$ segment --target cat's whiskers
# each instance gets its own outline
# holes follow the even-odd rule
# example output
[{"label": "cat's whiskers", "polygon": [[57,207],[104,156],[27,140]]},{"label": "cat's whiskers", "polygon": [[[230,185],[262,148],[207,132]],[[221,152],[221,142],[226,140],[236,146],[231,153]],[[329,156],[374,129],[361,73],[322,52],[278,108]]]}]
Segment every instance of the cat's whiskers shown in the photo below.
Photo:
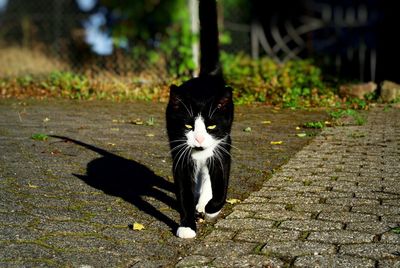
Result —
[{"label": "cat's whiskers", "polygon": [[[209,117],[211,120],[214,114],[218,108],[218,106],[216,106],[216,107],[211,113],[211,115],[209,112]],[[210,106],[210,110],[211,112],[211,107],[213,106]]]},{"label": "cat's whiskers", "polygon": [[191,105],[190,108],[190,112],[189,110],[185,103],[179,98],[176,99],[181,103],[182,103],[189,115],[189,116],[194,117],[193,115],[193,111]]},{"label": "cat's whiskers", "polygon": [[228,155],[232,158],[232,156],[229,151],[222,146],[220,145],[219,145],[215,148],[218,150],[220,150]]},{"label": "cat's whiskers", "polygon": [[171,153],[179,149],[183,149],[181,148],[183,147],[187,144],[183,143],[182,143],[178,145],[173,148],[168,152]]},{"label": "cat's whiskers", "polygon": [[220,144],[229,146],[230,147],[239,151],[241,151],[241,149],[237,148],[239,147],[234,146],[231,144],[224,141],[220,141]]},{"label": "cat's whiskers", "polygon": [[214,159],[218,160],[219,164],[220,164],[223,175],[224,177],[224,171],[225,173],[223,166],[222,158],[223,158],[222,154],[219,150],[217,146],[214,151],[213,158],[216,158]]},{"label": "cat's whiskers", "polygon": [[175,140],[169,142],[171,143],[182,142],[186,142],[186,139],[178,139],[180,140]]},{"label": "cat's whiskers", "polygon": [[178,157],[177,161],[173,161],[175,162],[174,171],[175,172],[177,167],[178,167],[180,161],[182,160],[181,164],[183,168],[183,165],[185,158],[189,156],[192,148],[186,144],[182,144],[187,146],[182,146],[182,147],[178,152],[175,157]]}]

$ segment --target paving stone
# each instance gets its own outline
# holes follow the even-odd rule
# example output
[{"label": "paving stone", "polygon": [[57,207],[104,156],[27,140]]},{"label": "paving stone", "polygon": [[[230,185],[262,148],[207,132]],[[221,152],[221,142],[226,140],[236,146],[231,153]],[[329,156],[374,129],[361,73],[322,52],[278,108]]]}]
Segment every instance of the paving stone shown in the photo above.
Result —
[{"label": "paving stone", "polygon": [[110,241],[105,238],[101,238],[95,235],[91,234],[80,234],[78,235],[70,235],[56,236],[48,237],[45,241],[47,244],[57,249],[61,249],[71,251],[79,252],[84,251],[82,252],[97,251],[112,251],[116,249],[116,242]]},{"label": "paving stone", "polygon": [[255,243],[239,242],[234,242],[227,240],[229,241],[215,242],[208,242],[197,244],[194,249],[193,254],[207,256],[227,256],[229,257],[246,255],[247,254],[253,254],[255,249],[258,245]]},{"label": "paving stone", "polygon": [[323,204],[297,204],[292,207],[293,212],[294,211],[301,211],[313,213],[328,212],[348,212],[350,209],[350,205],[343,205]]},{"label": "paving stone", "polygon": [[[282,187],[281,189],[285,191],[306,192],[315,192],[320,193],[326,191],[326,187],[310,185],[297,185],[295,186],[290,186]],[[304,181],[303,183],[305,183]],[[311,183],[312,185],[312,182]]]},{"label": "paving stone", "polygon": [[32,214],[38,217],[56,221],[66,221],[79,220],[83,220],[86,218],[86,214],[82,211],[69,209],[60,208],[62,209],[54,208],[36,208],[32,210],[31,211]]},{"label": "paving stone", "polygon": [[41,220],[41,222],[37,224],[37,229],[47,233],[55,233],[53,232],[60,233],[94,233],[96,232],[96,228],[92,225],[91,225],[86,222],[64,221],[57,221]]},{"label": "paving stone", "polygon": [[46,234],[37,230],[33,228],[29,228],[22,226],[0,226],[0,241],[30,241],[39,239],[42,236]]},{"label": "paving stone", "polygon": [[376,205],[378,206],[356,206],[352,207],[351,212],[373,214],[381,216],[386,215],[391,215],[396,214],[400,215],[400,207],[398,206]]},{"label": "paving stone", "polygon": [[307,240],[313,241],[317,241],[321,242],[339,244],[346,244],[365,243],[372,242],[374,238],[374,235],[370,234],[352,231],[342,230],[338,230],[338,231],[316,232],[311,232],[307,238]]},{"label": "paving stone", "polygon": [[236,235],[237,231],[227,230],[223,230],[218,229],[214,230],[209,234],[206,236],[205,241],[224,241],[234,239],[232,238]]},{"label": "paving stone", "polygon": [[379,260],[378,263],[378,267],[392,267],[396,268],[400,267],[400,259],[388,259],[384,260]]},{"label": "paving stone", "polygon": [[297,196],[293,197],[277,197],[270,201],[274,203],[295,204],[316,204],[320,203],[320,198],[318,197],[302,197]]},{"label": "paving stone", "polygon": [[348,205],[352,206],[365,205],[378,205],[380,204],[379,200],[372,199],[356,198],[328,198],[326,201],[327,204],[344,205],[344,206]]},{"label": "paving stone", "polygon": [[[313,256],[304,256],[296,258],[293,267],[332,267],[340,268],[338,267],[355,268],[372,268],[376,267],[375,264],[375,260],[364,258],[360,258],[347,256],[327,255],[315,255]],[[388,267],[387,265],[382,267]]]},{"label": "paving stone", "polygon": [[388,231],[393,225],[383,222],[351,222],[346,225],[346,230],[353,231],[359,231],[364,233],[375,234],[381,234]]},{"label": "paving stone", "polygon": [[295,192],[291,191],[285,191],[274,189],[266,189],[268,190],[263,189],[251,195],[253,196],[257,196],[267,198],[269,201],[271,198],[280,197],[291,196],[295,196],[298,194]]},{"label": "paving stone", "polygon": [[400,198],[396,199],[392,199],[386,200],[382,200],[382,205],[396,206],[397,205],[400,203]]},{"label": "paving stone", "polygon": [[323,212],[318,215],[318,219],[325,220],[343,222],[347,222],[345,223],[352,222],[371,222],[378,221],[378,216],[374,215],[358,213],[348,212]]},{"label": "paving stone", "polygon": [[[400,196],[397,194],[382,192],[355,192],[355,197],[358,198],[376,199],[383,200],[395,200],[398,202],[399,202]],[[379,181],[378,183],[380,183]]]},{"label": "paving stone", "polygon": [[276,254],[293,257],[300,256],[308,255],[325,254],[334,254],[336,251],[336,246],[322,243],[306,241],[276,241],[272,242],[266,244],[261,250],[262,253],[267,254]]},{"label": "paving stone", "polygon": [[39,218],[35,216],[27,214],[28,213],[21,213],[15,212],[17,213],[1,213],[0,216],[3,225],[22,226],[27,226],[31,224],[29,223],[34,223],[39,221]]},{"label": "paving stone", "polygon": [[7,242],[0,242],[0,259],[5,260],[9,259],[20,262],[27,258],[28,255],[30,259],[52,259],[57,253],[55,250],[42,243],[28,242],[11,243]]},{"label": "paving stone", "polygon": [[350,255],[375,259],[393,258],[397,258],[396,256],[396,252],[400,252],[400,244],[390,244],[372,243],[367,244],[351,245],[344,245],[340,247],[339,253],[342,254]]},{"label": "paving stone", "polygon": [[277,268],[284,267],[284,263],[280,259],[266,256],[262,255],[257,255],[253,255],[237,256],[232,257],[222,256],[217,257],[212,263],[211,267],[261,267],[259,268],[266,267],[275,267]]},{"label": "paving stone", "polygon": [[248,229],[257,228],[269,228],[273,226],[275,222],[270,220],[257,219],[253,219],[247,218],[245,219],[224,219],[218,222],[215,226],[218,228],[226,228],[236,230]]},{"label": "paving stone", "polygon": [[73,252],[64,251],[56,256],[55,255],[55,260],[62,263],[61,267],[78,267],[82,268],[109,267],[133,267],[134,264],[139,261],[133,256],[128,257],[113,252],[101,251],[101,254],[97,254],[94,252],[88,252],[80,251],[79,253]]},{"label": "paving stone", "polygon": [[213,260],[214,258],[207,257],[199,255],[190,255],[192,256],[188,256],[179,261],[175,267],[203,267],[205,266]]},{"label": "paving stone", "polygon": [[258,229],[255,228],[250,230],[245,230],[238,233],[234,238],[235,241],[239,241],[256,242],[264,243],[268,241],[290,241],[298,239],[301,233],[301,232],[297,231],[278,229],[270,229],[266,228]]},{"label": "paving stone", "polygon": [[282,222],[279,226],[279,228],[295,230],[302,231],[321,231],[338,230],[342,229],[344,226],[342,223],[338,222],[334,222],[318,220],[289,220]]},{"label": "paving stone", "polygon": [[382,233],[381,240],[379,240],[383,243],[389,243],[396,244],[400,245],[400,234],[398,234],[391,232],[387,232],[383,234]]},{"label": "paving stone", "polygon": [[281,211],[277,211],[261,212],[255,213],[254,218],[266,219],[275,221],[296,220],[303,220],[310,219],[312,215],[311,213],[303,212],[290,211],[284,210],[279,210]]},{"label": "paving stone", "polygon": [[61,267],[62,265],[63,264],[58,262],[53,259],[28,259],[18,258],[13,260],[5,261],[0,261],[0,267],[14,268],[27,267],[47,267],[51,268],[56,267]]},{"label": "paving stone", "polygon": [[235,210],[227,216],[226,219],[238,219],[249,218],[254,216],[255,212],[244,211],[240,210]]},{"label": "paving stone", "polygon": [[381,217],[381,221],[384,222],[391,223],[398,222],[396,223],[400,222],[400,215],[385,215]]},{"label": "paving stone", "polygon": [[240,210],[254,212],[266,211],[275,210],[284,210],[285,208],[285,204],[274,204],[266,203],[268,204],[263,203],[259,203],[249,204],[242,203],[237,205],[236,205],[234,209],[236,210]]},{"label": "paving stone", "polygon": [[302,194],[302,196],[306,197],[310,197],[329,198],[351,198],[353,195],[353,193],[349,192],[330,191],[324,191],[322,192],[317,192],[319,193],[311,192],[307,192]]},{"label": "paving stone", "polygon": [[265,203],[269,201],[270,200],[269,196],[267,199],[267,197],[253,196],[253,195],[251,196],[245,200],[244,201],[243,203],[245,204],[250,203]]}]

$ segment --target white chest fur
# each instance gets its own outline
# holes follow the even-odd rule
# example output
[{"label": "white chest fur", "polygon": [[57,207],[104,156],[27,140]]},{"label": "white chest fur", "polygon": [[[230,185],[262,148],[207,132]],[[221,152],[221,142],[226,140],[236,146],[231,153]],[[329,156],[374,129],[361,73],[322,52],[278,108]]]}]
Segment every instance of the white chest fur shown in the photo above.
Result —
[{"label": "white chest fur", "polygon": [[206,161],[199,160],[194,162],[196,166],[195,173],[195,197],[198,201],[196,206],[196,210],[201,213],[205,213],[205,207],[209,201],[210,200],[212,199],[212,189],[209,171],[207,165],[206,166]]}]

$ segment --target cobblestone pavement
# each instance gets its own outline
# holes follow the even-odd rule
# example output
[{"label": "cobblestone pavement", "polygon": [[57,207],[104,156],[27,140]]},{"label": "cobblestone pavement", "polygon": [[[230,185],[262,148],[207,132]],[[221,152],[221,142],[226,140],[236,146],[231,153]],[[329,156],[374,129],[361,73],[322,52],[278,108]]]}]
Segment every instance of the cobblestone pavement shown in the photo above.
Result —
[{"label": "cobblestone pavement", "polygon": [[[0,100],[0,267],[172,267],[191,252],[204,237],[214,229],[212,222],[199,224],[200,233],[195,240],[185,240],[176,238],[173,233],[179,218],[175,208],[175,198],[172,191],[171,164],[165,130],[164,112],[166,104],[138,103],[44,101],[26,101]],[[229,197],[243,199],[252,192],[259,189],[272,172],[310,141],[312,137],[300,138],[295,135],[297,126],[306,122],[320,120],[326,117],[326,113],[287,110],[279,111],[264,107],[251,107],[241,106],[236,109],[236,120],[233,131],[235,148]],[[58,138],[50,137],[45,141],[35,140],[30,137],[36,133],[63,136]],[[221,216],[227,215],[232,209],[232,205],[226,204]],[[282,145],[271,145],[270,141],[283,141]],[[144,230],[134,230],[139,224],[143,225]]]},{"label": "cobblestone pavement", "polygon": [[[306,130],[294,130],[302,123],[324,119],[324,113],[286,110],[278,111],[264,107],[238,107],[233,132],[235,149],[229,197],[244,200],[234,205],[227,204],[216,223],[199,223],[199,236],[193,240],[178,239],[173,234],[178,220],[172,188],[171,167],[164,125],[164,105],[143,103],[72,102],[0,101],[0,267],[183,267],[187,266],[232,267],[399,267],[400,237],[395,228],[400,222],[400,166],[400,110],[377,108],[368,113],[367,123],[362,126],[348,126],[326,129],[307,146],[300,150],[311,138],[300,138],[295,134]],[[45,141],[31,139],[32,133],[45,133],[62,137],[50,137]],[[283,141],[282,145],[271,145],[270,141]]]},{"label": "cobblestone pavement", "polygon": [[217,222],[213,231],[200,243],[192,248],[192,254],[184,258],[178,263],[178,267],[193,266],[230,267],[393,267],[400,267],[400,235],[399,231],[400,217],[400,109],[385,110],[381,108],[376,108],[368,113],[367,123],[361,126],[346,126],[326,129],[314,141],[299,152],[269,180],[265,182],[260,190],[251,194],[246,200],[235,206],[231,214]]}]

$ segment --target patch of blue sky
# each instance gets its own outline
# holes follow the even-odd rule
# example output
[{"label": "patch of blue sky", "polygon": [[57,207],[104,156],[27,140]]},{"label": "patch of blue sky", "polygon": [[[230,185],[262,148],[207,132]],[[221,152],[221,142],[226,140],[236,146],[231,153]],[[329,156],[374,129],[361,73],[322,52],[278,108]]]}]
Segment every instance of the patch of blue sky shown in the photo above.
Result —
[{"label": "patch of blue sky", "polygon": [[[78,5],[79,9],[85,12],[91,11],[96,5],[98,1],[96,0],[76,0],[76,2]],[[1,1],[3,0],[0,0]]]},{"label": "patch of blue sky", "polygon": [[0,12],[4,12],[6,10],[8,3],[9,0],[0,0]]},{"label": "patch of blue sky", "polygon": [[91,47],[94,52],[100,55],[108,55],[112,54],[113,50],[113,40],[108,31],[103,30],[106,23],[106,18],[104,14],[100,11],[94,14],[93,14],[86,20],[83,23],[86,33],[85,40]]}]

